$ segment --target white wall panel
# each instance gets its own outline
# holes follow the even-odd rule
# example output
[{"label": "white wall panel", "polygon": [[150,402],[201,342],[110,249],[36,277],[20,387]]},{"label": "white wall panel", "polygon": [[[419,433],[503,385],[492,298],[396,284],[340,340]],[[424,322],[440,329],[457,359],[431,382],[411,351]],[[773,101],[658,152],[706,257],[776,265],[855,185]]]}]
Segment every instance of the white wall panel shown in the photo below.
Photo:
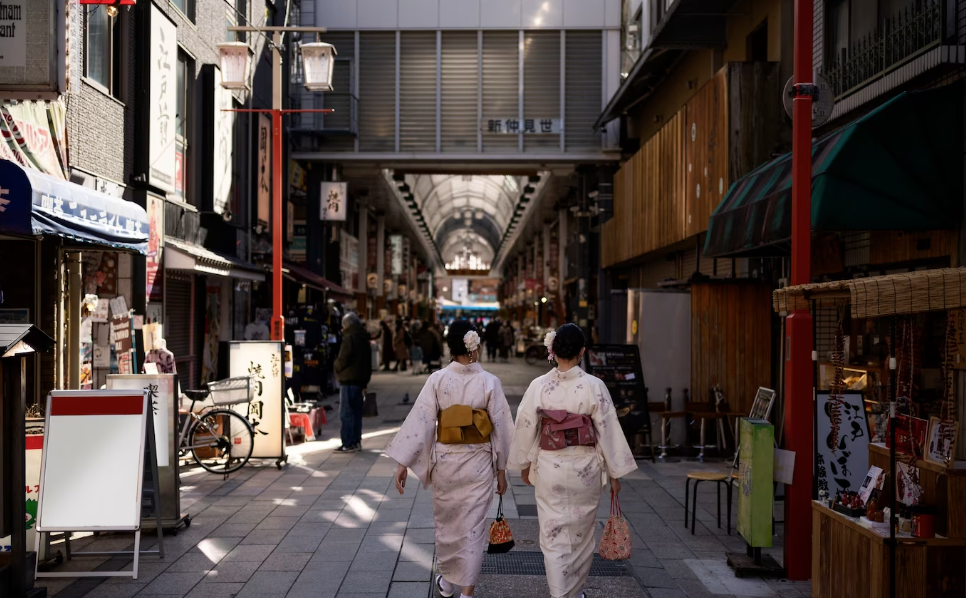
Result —
[{"label": "white wall panel", "polygon": [[398,10],[399,8],[397,0],[356,0],[357,4],[357,26],[361,29],[396,29],[398,24]]},{"label": "white wall panel", "polygon": [[[398,0],[398,21],[399,28],[439,28],[439,13],[441,8],[439,0]],[[449,2],[444,2],[443,6]]]},{"label": "white wall panel", "polygon": [[480,21],[481,0],[447,0],[440,3],[439,12],[440,27],[444,29],[451,28],[478,28]]},{"label": "white wall panel", "polygon": [[336,28],[351,29],[356,27],[357,4],[357,0],[316,0],[316,22],[327,28]]},{"label": "white wall panel", "polygon": [[[620,27],[621,21],[621,0],[605,0],[605,26],[610,27]],[[633,17],[633,13],[629,16]]]},{"label": "white wall panel", "polygon": [[481,6],[480,24],[482,28],[519,28],[521,24],[521,0],[485,0]]},{"label": "white wall panel", "polygon": [[604,0],[563,0],[564,9],[564,26],[568,28],[580,28],[601,27],[604,25],[605,7]]},{"label": "white wall panel", "polygon": [[563,24],[563,4],[561,0],[522,0],[522,26],[525,28],[560,28]]}]

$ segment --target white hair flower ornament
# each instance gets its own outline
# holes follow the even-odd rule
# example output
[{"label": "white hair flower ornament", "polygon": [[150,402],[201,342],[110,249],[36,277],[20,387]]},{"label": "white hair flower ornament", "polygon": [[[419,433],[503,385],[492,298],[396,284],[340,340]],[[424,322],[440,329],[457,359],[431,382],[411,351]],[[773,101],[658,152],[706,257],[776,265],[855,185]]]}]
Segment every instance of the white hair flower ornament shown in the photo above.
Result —
[{"label": "white hair flower ornament", "polygon": [[548,361],[554,361],[553,344],[557,334],[555,330],[551,330],[551,331],[547,333],[544,340],[544,344],[548,351]]},{"label": "white hair flower ornament", "polygon": [[471,353],[475,351],[479,348],[480,344],[480,339],[479,335],[476,331],[472,330],[464,334],[463,341],[465,346],[467,350]]}]

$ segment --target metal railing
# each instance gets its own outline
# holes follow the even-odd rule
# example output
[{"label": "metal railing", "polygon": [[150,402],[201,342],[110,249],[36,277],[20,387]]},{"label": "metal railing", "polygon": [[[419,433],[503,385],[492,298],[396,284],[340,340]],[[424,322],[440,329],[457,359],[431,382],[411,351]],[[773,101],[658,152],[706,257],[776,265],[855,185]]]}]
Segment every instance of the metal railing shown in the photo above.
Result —
[{"label": "metal railing", "polygon": [[343,92],[323,92],[316,95],[313,108],[335,109],[333,113],[306,113],[296,116],[292,125],[292,130],[302,133],[313,133],[323,135],[337,135],[354,136],[358,134],[358,99],[354,94]]},{"label": "metal railing", "polygon": [[947,34],[947,13],[955,14],[956,0],[922,0],[883,20],[878,27],[867,35],[857,40],[837,55],[830,56],[826,62],[825,76],[834,90],[836,98],[847,95],[861,88],[896,67],[940,44]]}]

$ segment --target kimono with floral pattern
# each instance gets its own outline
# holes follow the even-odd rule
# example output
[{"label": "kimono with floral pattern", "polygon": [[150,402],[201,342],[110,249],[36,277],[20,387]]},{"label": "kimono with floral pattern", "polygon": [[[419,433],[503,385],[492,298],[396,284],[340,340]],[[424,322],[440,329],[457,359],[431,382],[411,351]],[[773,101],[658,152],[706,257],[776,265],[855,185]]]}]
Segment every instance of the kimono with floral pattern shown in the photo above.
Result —
[{"label": "kimono with floral pattern", "polygon": [[[466,366],[455,362],[430,376],[405,421],[386,450],[387,455],[412,470],[425,488],[432,486],[437,557],[439,570],[445,580],[458,586],[476,585],[488,539],[486,518],[495,490],[493,481],[497,471],[506,469],[513,430],[512,416],[500,381],[476,363]],[[436,442],[436,422],[438,412],[454,405],[465,405],[487,411],[493,427],[488,444],[444,444]]]},{"label": "kimono with floral pattern", "polygon": [[[544,556],[550,593],[553,598],[578,598],[589,573],[594,549],[594,526],[602,489],[609,478],[619,478],[637,469],[636,462],[620,426],[611,397],[603,381],[575,367],[562,374],[556,369],[536,379],[529,387],[518,410],[515,430],[510,450],[510,469],[530,468],[529,478],[535,489],[540,530],[540,546]],[[597,447],[569,446],[560,450],[549,451],[540,448],[539,430],[543,410],[562,410],[591,417],[597,436]]]}]

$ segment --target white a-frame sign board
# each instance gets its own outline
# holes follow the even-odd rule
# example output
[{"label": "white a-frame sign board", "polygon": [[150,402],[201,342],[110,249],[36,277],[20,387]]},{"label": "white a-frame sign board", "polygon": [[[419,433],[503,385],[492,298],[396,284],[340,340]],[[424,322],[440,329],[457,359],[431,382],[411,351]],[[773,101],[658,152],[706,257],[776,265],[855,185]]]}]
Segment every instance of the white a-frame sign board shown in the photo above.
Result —
[{"label": "white a-frame sign board", "polygon": [[[42,534],[53,532],[100,531],[135,531],[133,552],[119,552],[110,554],[134,554],[132,571],[38,572],[36,577],[125,576],[137,578],[139,558],[143,474],[147,458],[153,487],[157,488],[158,473],[151,410],[147,391],[143,389],[120,390],[53,391],[48,395],[37,521],[37,542],[39,547]],[[155,492],[153,501],[158,524],[158,551],[149,551],[164,557],[160,521],[160,496]],[[73,555],[95,554],[74,551]]]}]

